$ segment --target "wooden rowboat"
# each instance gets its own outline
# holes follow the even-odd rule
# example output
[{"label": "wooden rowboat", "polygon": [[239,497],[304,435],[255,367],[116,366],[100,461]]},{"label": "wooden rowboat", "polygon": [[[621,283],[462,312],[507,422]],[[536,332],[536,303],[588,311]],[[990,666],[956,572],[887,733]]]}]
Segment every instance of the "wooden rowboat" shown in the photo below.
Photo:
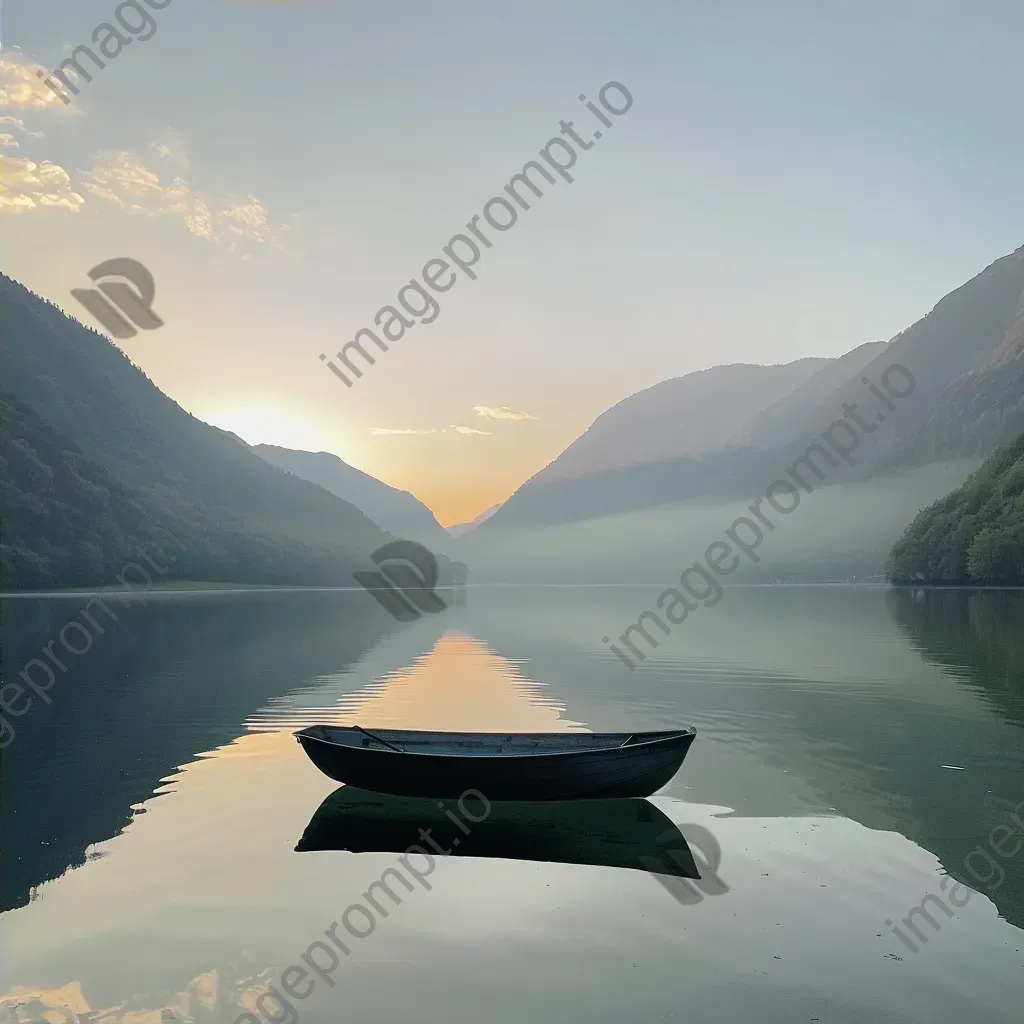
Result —
[{"label": "wooden rowboat", "polygon": [[489,800],[562,800],[648,796],[666,784],[676,774],[695,736],[695,729],[631,733],[452,733],[382,730],[316,725],[296,733],[296,738],[315,765],[331,779],[366,790],[401,796],[453,798],[475,789]]}]

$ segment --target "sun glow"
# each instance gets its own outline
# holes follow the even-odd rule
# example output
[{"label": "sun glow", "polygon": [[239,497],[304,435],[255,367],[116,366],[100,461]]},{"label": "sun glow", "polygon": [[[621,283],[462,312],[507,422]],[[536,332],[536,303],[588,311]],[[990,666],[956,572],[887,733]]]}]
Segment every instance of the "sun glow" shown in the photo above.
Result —
[{"label": "sun glow", "polygon": [[329,450],[333,448],[332,441],[314,423],[272,406],[250,405],[219,410],[201,417],[211,424],[235,433],[250,445],[269,444],[287,448],[311,451]]}]

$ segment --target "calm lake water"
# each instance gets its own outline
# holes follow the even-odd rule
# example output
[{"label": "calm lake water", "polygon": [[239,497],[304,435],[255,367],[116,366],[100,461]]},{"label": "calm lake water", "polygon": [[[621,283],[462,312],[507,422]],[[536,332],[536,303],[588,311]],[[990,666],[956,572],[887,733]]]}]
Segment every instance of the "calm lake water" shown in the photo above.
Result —
[{"label": "calm lake water", "polygon": [[[470,588],[463,601],[410,625],[396,626],[365,592],[150,594],[146,606],[113,604],[118,618],[79,656],[65,654],[49,706],[36,699],[4,755],[0,1022],[1019,1022],[1024,991],[1024,593],[929,592],[851,587],[731,588],[715,608],[700,608],[634,672],[600,642],[617,634],[657,597],[657,588]],[[304,998],[265,996],[269,988],[397,861],[397,853],[296,850],[321,803],[338,788],[314,769],[291,734],[317,721],[443,730],[632,730],[694,724],[699,735],[679,775],[637,816],[638,831],[674,822],[706,877],[691,881],[608,864],[592,854],[603,842],[631,849],[620,820],[562,843],[563,862],[443,855],[399,905],[384,899],[368,934],[340,931],[352,952],[329,965],[330,945],[310,953],[325,975],[288,981]],[[10,599],[4,602],[4,679],[10,680],[79,614],[85,598]],[[367,841],[344,825],[316,833],[336,846]],[[347,916],[356,931],[369,931],[366,916]]]}]

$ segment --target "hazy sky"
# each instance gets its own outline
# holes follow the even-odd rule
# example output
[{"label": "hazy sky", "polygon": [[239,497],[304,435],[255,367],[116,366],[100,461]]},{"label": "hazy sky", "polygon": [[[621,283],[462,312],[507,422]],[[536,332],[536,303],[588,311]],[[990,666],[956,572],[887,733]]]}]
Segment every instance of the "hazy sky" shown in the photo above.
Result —
[{"label": "hazy sky", "polygon": [[[151,268],[163,328],[118,343],[153,381],[189,411],[254,441],[329,451],[426,501],[445,525],[471,518],[555,457],[607,406],[660,380],[723,362],[782,362],[809,355],[837,355],[865,341],[888,338],[926,313],[942,295],[1024,241],[1021,57],[1024,6],[1014,1],[728,0],[354,2],[350,0],[159,0],[152,39],[134,39],[66,106],[34,75],[37,65],[53,68],[115,13],[116,0],[5,0],[2,27],[0,240],[3,270],[87,321],[71,294],[103,260],[129,255]],[[584,106],[611,79],[625,84],[635,103],[577,160],[571,185],[559,179],[481,254],[474,281],[460,273],[432,324],[417,323],[349,390],[318,359],[352,339],[443,247],[569,119],[586,140],[602,127]]]}]

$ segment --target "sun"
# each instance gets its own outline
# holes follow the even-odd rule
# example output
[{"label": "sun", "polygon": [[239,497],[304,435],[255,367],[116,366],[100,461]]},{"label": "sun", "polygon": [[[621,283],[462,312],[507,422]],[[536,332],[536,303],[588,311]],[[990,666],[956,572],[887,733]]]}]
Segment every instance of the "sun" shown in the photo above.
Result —
[{"label": "sun", "polygon": [[311,451],[319,451],[328,449],[328,441],[323,432],[308,420],[270,405],[248,405],[220,409],[203,417],[207,422],[236,434],[250,445],[269,444],[292,449]]}]

